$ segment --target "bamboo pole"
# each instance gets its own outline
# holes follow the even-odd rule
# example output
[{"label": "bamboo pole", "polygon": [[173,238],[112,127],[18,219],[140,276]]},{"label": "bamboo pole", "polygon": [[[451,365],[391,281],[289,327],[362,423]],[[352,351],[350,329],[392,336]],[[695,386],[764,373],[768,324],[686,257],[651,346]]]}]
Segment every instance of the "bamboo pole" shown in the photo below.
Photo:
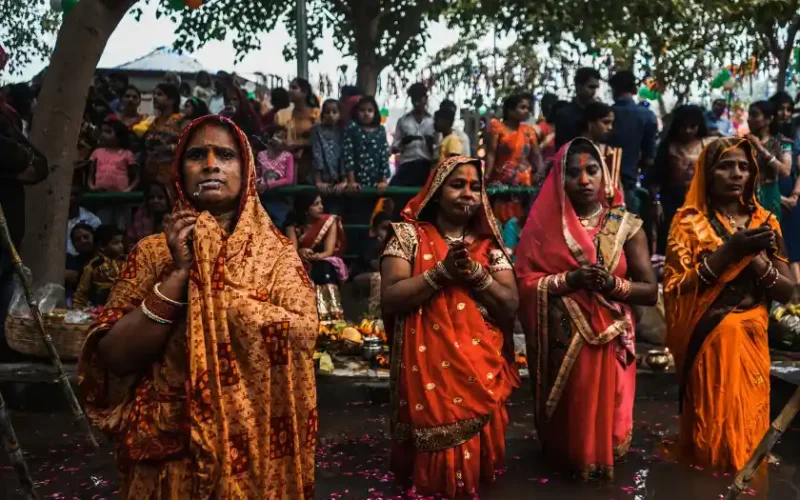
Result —
[{"label": "bamboo pole", "polygon": [[9,417],[5,402],[0,393],[0,440],[9,457],[11,464],[17,473],[20,484],[24,492],[26,500],[37,500],[38,497],[36,493],[34,484]]},{"label": "bamboo pole", "polygon": [[76,422],[85,432],[88,441],[95,449],[100,447],[94,435],[90,424],[77,399],[51,337],[47,331],[40,311],[34,300],[30,284],[25,273],[22,261],[11,238],[6,218],[1,204],[0,206],[0,230],[4,246],[8,250],[26,297],[32,315],[37,325],[43,341],[48,351],[52,363],[58,373],[57,379],[70,406]]},{"label": "bamboo pole", "polygon": [[762,462],[783,434],[800,409],[800,387],[798,387],[788,402],[784,407],[777,418],[773,421],[770,428],[766,433],[752,454],[749,460],[743,468],[738,472],[732,485],[725,496],[725,500],[736,500],[741,492],[745,489],[747,485],[754,475]]}]

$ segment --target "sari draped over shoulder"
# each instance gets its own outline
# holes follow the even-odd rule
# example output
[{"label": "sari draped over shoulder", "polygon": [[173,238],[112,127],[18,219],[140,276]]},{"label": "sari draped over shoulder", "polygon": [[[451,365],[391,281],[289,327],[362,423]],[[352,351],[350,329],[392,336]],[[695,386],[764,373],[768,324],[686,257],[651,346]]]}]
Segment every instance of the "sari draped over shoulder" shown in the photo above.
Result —
[{"label": "sari draped over shoulder", "polygon": [[[195,500],[200,499],[312,499],[314,495],[314,457],[318,425],[313,361],[312,357],[318,330],[313,288],[291,242],[277,230],[260,204],[255,189],[254,161],[245,135],[228,120],[217,116],[208,116],[191,123],[180,139],[174,175],[194,131],[207,124],[220,123],[235,134],[245,171],[238,220],[231,234],[226,234],[208,212],[198,213],[193,242],[195,261],[189,275],[187,312],[169,339],[161,357],[140,372],[122,379],[107,371],[98,351],[98,342],[125,315],[133,311],[174,268],[164,232],[145,238],[132,250],[112,291],[106,308],[91,330],[80,357],[78,384],[88,415],[100,429],[115,440],[121,499]],[[180,182],[175,183],[179,197],[174,210],[196,210],[184,195]]]},{"label": "sari draped over shoulder", "polygon": [[[767,338],[768,300],[756,290],[754,284],[758,277],[749,267],[754,257],[746,257],[725,270],[714,284],[707,286],[700,281],[698,273],[703,258],[722,246],[734,231],[723,218],[709,209],[707,186],[709,174],[724,153],[734,148],[744,147],[750,161],[752,174],[743,197],[751,208],[750,228],[767,223],[780,236],[780,225],[756,200],[758,169],[753,148],[747,140],[735,138],[716,139],[706,146],[697,161],[694,177],[684,204],[674,218],[669,236],[664,276],[664,289],[667,325],[667,344],[674,356],[680,383],[680,401],[681,407],[680,444],[683,457],[692,463],[722,469],[741,469],[769,426],[769,387],[770,361]],[[772,254],[785,261],[779,237]]]},{"label": "sari draped over shoulder", "polygon": [[331,230],[336,232],[336,244],[333,255],[320,260],[303,262],[311,279],[315,286],[317,298],[317,306],[320,318],[323,323],[329,323],[344,319],[344,313],[340,296],[339,285],[345,283],[349,277],[349,271],[342,257],[346,249],[346,235],[340,218],[335,215],[323,214],[302,234],[297,247],[320,251],[324,249],[325,239]]},{"label": "sari draped over shoulder", "polygon": [[[387,331],[392,332],[391,395],[392,468],[399,478],[411,477],[418,492],[432,493],[440,492],[452,498],[474,492],[481,481],[492,482],[496,470],[504,467],[505,434],[508,424],[505,402],[520,382],[513,360],[511,331],[498,325],[468,289],[453,284],[439,291],[417,310],[387,320]],[[404,259],[411,263],[413,276],[420,275],[444,259],[448,251],[448,245],[433,225],[420,219],[420,215],[450,173],[460,165],[472,163],[480,170],[477,160],[464,157],[452,157],[445,160],[431,173],[425,187],[402,211],[405,222],[395,224],[383,255]],[[469,248],[471,258],[485,266],[491,272],[512,269],[500,239],[499,232],[483,189],[478,235]]]},{"label": "sari draped over shoulder", "polygon": [[[597,475],[613,477],[614,460],[627,454],[632,431],[635,378],[634,319],[629,305],[608,300],[601,294],[578,290],[559,296],[550,295],[549,290],[559,275],[589,264],[601,264],[615,277],[626,278],[628,268],[623,245],[641,229],[642,220],[625,210],[622,192],[609,181],[609,173],[600,151],[588,139],[578,138],[562,147],[522,231],[515,264],[520,294],[520,319],[525,330],[534,388],[537,428],[547,456],[586,478]],[[570,148],[581,143],[589,144],[603,167],[603,184],[599,199],[604,211],[597,229],[582,227],[564,187],[564,175]]]}]

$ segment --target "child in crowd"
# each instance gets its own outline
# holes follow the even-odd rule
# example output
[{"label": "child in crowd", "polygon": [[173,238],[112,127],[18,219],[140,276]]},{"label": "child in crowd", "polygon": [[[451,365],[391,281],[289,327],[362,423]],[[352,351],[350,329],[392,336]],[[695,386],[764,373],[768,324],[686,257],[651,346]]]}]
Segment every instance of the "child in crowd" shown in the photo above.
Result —
[{"label": "child in crowd", "polygon": [[72,230],[75,226],[81,223],[86,224],[95,229],[100,226],[102,222],[99,217],[81,205],[81,198],[83,191],[83,187],[76,176],[73,180],[70,196],[70,203],[68,211],[68,221],[66,235],[66,250],[68,255],[75,256],[79,254],[73,244],[71,236]]},{"label": "child in crowd", "polygon": [[358,263],[358,273],[354,279],[355,288],[359,293],[368,297],[368,316],[375,318],[380,317],[380,299],[381,295],[380,288],[380,259],[391,225],[391,207],[378,205],[371,221],[369,237],[365,242]]},{"label": "child in crowd", "polygon": [[525,224],[533,202],[533,199],[530,195],[523,205],[522,215],[518,217],[514,217],[510,219],[502,226],[497,220],[499,226],[502,227],[502,236],[504,244],[513,261],[515,261],[515,250],[519,242],[522,229]]},{"label": "child in crowd", "polygon": [[196,97],[188,98],[182,107],[181,129],[185,128],[190,123],[194,120],[210,114],[207,104],[202,100]]},{"label": "child in crowd", "polygon": [[280,228],[283,224],[290,209],[289,204],[284,197],[268,192],[279,187],[294,184],[295,178],[294,157],[287,149],[287,131],[285,127],[275,124],[268,126],[264,135],[265,139],[266,149],[258,154],[256,168],[256,188],[261,196],[262,203],[275,224]]},{"label": "child in crowd", "polygon": [[67,293],[67,297],[71,297],[77,289],[81,274],[84,268],[95,255],[94,232],[94,228],[86,223],[78,223],[72,229],[70,233],[70,240],[77,253],[76,255],[67,254],[66,260],[65,287]]},{"label": "child in crowd", "polygon": [[451,156],[458,156],[462,154],[463,149],[463,145],[457,134],[454,132],[453,127],[455,115],[450,108],[440,109],[434,113],[434,127],[437,133],[441,133],[441,138],[439,148],[438,161],[440,162]]},{"label": "child in crowd", "polygon": [[102,125],[98,148],[92,153],[88,183],[89,190],[94,191],[127,192],[137,188],[139,181],[138,165],[134,155],[129,148],[129,130],[118,118],[107,118]]},{"label": "child in crowd", "polygon": [[97,254],[83,269],[78,287],[73,298],[73,309],[83,309],[91,305],[98,306],[104,305],[110,292],[111,288],[119,276],[121,267],[124,262],[124,254],[123,231],[113,226],[103,225],[96,229],[95,236],[97,247]]},{"label": "child in crowd", "polygon": [[388,179],[390,175],[389,162],[389,151],[386,130],[381,124],[381,118],[378,105],[373,96],[365,96],[360,99],[357,105],[353,110],[352,122],[348,125],[344,135],[343,146],[344,167],[348,177],[347,189],[354,193],[362,187],[377,187],[380,193],[388,186]]},{"label": "child in crowd", "polygon": [[196,76],[195,81],[196,85],[192,93],[192,96],[204,102],[208,108],[208,106],[212,97],[215,95],[215,90],[209,73],[205,71],[199,71]]},{"label": "child in crowd", "polygon": [[321,194],[341,193],[346,185],[347,180],[342,161],[342,131],[339,125],[339,102],[330,98],[323,103],[322,109],[321,123],[314,126],[312,130],[310,140],[313,156],[314,182]]}]

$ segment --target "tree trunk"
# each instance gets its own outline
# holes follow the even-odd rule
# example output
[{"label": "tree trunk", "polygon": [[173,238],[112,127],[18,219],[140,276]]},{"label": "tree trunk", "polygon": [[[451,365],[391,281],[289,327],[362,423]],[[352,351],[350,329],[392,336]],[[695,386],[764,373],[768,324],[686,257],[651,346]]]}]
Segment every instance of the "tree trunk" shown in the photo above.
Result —
[{"label": "tree trunk", "polygon": [[374,62],[366,62],[359,59],[356,70],[357,76],[357,85],[364,91],[366,95],[370,95],[374,96],[377,92],[378,77],[380,73],[380,70]]},{"label": "tree trunk", "polygon": [[27,189],[26,198],[27,227],[22,249],[25,264],[32,270],[35,284],[53,283],[64,284],[66,229],[73,168],[81,123],[88,91],[98,62],[111,35],[125,14],[137,0],[82,0],[66,18],[60,30],[34,114],[31,141],[47,157],[50,167],[50,174],[45,182]]},{"label": "tree trunk", "polygon": [[788,57],[791,53],[791,51],[783,50],[780,57],[778,62],[777,91],[780,92],[785,90],[786,82],[787,70],[789,61],[789,57]]}]

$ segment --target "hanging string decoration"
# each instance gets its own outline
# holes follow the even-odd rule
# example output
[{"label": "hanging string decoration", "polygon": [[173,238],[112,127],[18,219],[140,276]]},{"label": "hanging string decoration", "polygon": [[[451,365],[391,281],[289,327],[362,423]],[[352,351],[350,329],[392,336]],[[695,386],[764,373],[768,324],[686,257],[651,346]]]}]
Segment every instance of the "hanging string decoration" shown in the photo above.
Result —
[{"label": "hanging string decoration", "polygon": [[62,12],[63,17],[66,17],[74,8],[77,4],[79,0],[50,0],[50,5],[52,10],[56,12]]},{"label": "hanging string decoration", "polygon": [[198,8],[202,6],[203,0],[167,0],[168,6],[174,10],[182,10],[186,8],[193,10]]},{"label": "hanging string decoration", "polygon": [[718,89],[722,87],[726,82],[732,78],[732,74],[729,69],[725,68],[718,73],[714,78],[711,83],[711,89]]}]

